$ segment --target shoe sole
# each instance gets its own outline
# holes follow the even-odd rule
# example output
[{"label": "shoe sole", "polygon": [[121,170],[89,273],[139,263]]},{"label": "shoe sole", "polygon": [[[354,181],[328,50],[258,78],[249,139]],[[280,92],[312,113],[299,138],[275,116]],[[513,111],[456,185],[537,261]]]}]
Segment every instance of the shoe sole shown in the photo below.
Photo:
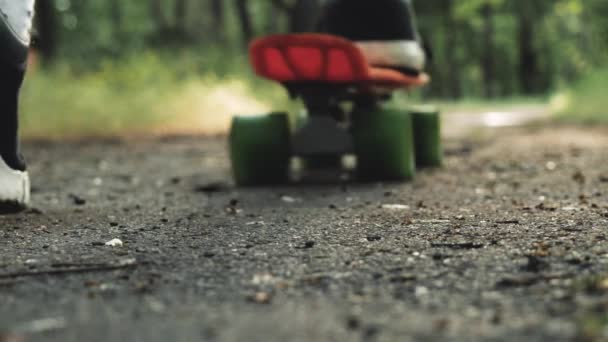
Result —
[{"label": "shoe sole", "polygon": [[16,214],[22,212],[28,208],[27,206],[16,202],[0,202],[0,215],[7,215]]},{"label": "shoe sole", "polygon": [[24,66],[27,59],[28,51],[28,46],[18,38],[16,34],[2,16],[0,14],[0,46],[2,46],[2,50],[0,53],[0,59],[12,65],[20,67]]},{"label": "shoe sole", "polygon": [[30,181],[27,171],[19,171],[11,169],[4,161],[1,157],[0,159],[0,214],[12,214],[23,210],[28,207],[30,200]]},{"label": "shoe sole", "polygon": [[405,40],[401,41],[365,41],[355,42],[364,54],[370,64],[380,67],[398,67],[419,72],[424,69],[426,62],[426,57],[423,48],[419,42],[414,40]]}]

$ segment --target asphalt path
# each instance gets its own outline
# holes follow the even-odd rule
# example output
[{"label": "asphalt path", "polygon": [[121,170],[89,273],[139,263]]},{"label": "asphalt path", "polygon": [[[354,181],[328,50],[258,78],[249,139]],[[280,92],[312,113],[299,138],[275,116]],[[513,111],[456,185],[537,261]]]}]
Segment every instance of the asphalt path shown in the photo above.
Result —
[{"label": "asphalt path", "polygon": [[335,175],[287,186],[240,189],[231,185],[224,138],[184,137],[129,141],[31,142],[24,147],[32,168],[34,209],[22,214],[0,217],[0,320],[1,342],[34,341],[414,341],[436,340],[545,341],[608,339],[608,259],[608,132],[600,129],[551,127],[503,129],[445,139],[446,161],[442,169],[420,171],[414,182],[360,184]]}]

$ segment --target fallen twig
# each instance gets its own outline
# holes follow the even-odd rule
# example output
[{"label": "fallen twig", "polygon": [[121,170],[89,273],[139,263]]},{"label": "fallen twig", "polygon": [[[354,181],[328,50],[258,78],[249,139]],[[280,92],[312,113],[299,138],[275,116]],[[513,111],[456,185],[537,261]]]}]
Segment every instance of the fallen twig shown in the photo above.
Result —
[{"label": "fallen twig", "polygon": [[470,249],[480,249],[485,247],[485,245],[484,244],[468,242],[463,242],[465,243],[433,243],[430,245],[434,248],[440,248],[459,249],[463,249],[461,250]]},{"label": "fallen twig", "polygon": [[[7,281],[0,281],[0,288],[9,287],[11,287],[19,283],[19,281],[14,280],[11,280]],[[0,341],[2,341],[1,338]]]},{"label": "fallen twig", "polygon": [[506,220],[496,221],[496,224],[520,224],[520,221],[516,219],[512,219],[514,220]]},{"label": "fallen twig", "polygon": [[0,280],[5,279],[12,279],[24,277],[33,277],[49,275],[76,274],[80,273],[103,272],[132,268],[133,268],[139,265],[135,259],[126,259],[117,263],[107,264],[91,264],[83,265],[73,264],[75,265],[67,264],[63,264],[61,268],[57,268],[44,270],[20,271],[0,274]]}]

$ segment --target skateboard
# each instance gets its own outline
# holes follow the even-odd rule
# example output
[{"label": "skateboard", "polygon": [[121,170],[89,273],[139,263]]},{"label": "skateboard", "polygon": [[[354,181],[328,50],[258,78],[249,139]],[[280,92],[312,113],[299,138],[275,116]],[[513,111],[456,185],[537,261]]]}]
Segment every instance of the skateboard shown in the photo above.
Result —
[{"label": "skateboard", "polygon": [[396,108],[389,103],[394,91],[424,86],[430,81],[428,74],[412,76],[393,69],[372,67],[354,42],[336,36],[324,34],[289,34],[264,37],[256,40],[250,45],[250,61],[257,76],[283,84],[291,97],[302,101],[306,110],[291,121],[288,113],[281,112],[252,116],[237,116],[233,120],[229,137],[229,145],[233,174],[237,185],[248,186],[286,183],[290,181],[291,159],[298,157],[306,168],[340,168],[343,155],[355,156],[354,172],[357,179],[368,181],[402,181],[414,179],[417,167],[439,167],[442,162],[442,149],[440,135],[440,114],[433,108]]}]

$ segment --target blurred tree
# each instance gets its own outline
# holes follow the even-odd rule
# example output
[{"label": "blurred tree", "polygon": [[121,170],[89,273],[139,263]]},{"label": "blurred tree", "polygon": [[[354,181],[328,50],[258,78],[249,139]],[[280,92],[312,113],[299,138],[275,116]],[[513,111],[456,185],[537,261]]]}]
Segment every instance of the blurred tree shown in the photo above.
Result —
[{"label": "blurred tree", "polygon": [[297,0],[291,9],[290,14],[290,32],[309,32],[314,30],[318,20],[321,5],[319,0]]},{"label": "blurred tree", "polygon": [[211,17],[213,38],[217,43],[224,44],[226,39],[225,28],[225,9],[223,0],[209,0],[209,6]]},{"label": "blurred tree", "polygon": [[36,3],[36,37],[37,35],[35,46],[38,50],[43,58],[43,62],[48,63],[55,56],[57,49],[58,42],[57,22],[55,5],[53,0],[41,0]]},{"label": "blurred tree", "polygon": [[546,11],[550,8],[550,2],[543,0],[519,0],[513,1],[514,11],[517,17],[518,28],[517,37],[519,54],[518,58],[520,87],[522,91],[527,94],[540,94],[547,85],[543,77],[539,59],[540,52],[536,45],[536,41],[539,28],[539,24],[543,22]]},{"label": "blurred tree", "polygon": [[186,0],[175,0],[174,9],[175,16],[174,23],[174,28],[177,35],[181,36],[184,41],[187,34],[187,4]]},{"label": "blurred tree", "polygon": [[[434,0],[430,1],[414,0],[423,39],[434,49],[434,59],[428,68],[435,81],[425,91],[424,96],[452,98],[527,95],[541,95],[597,67],[608,63],[608,21],[604,18],[608,10],[608,0]],[[175,49],[195,49],[200,56],[223,54],[229,57],[242,50],[256,35],[278,32],[302,32],[313,31],[323,0],[268,0],[264,1],[242,0],[158,0],[136,1],[104,0],[37,0],[37,33],[36,46],[46,61],[65,59],[75,69],[96,69],[106,58],[115,58],[148,50],[161,54],[167,51],[174,53]],[[213,44],[214,49],[204,48]]]},{"label": "blurred tree", "polygon": [[459,45],[458,47],[459,37],[458,22],[454,17],[453,13],[454,7],[454,0],[442,0],[441,13],[443,20],[444,30],[446,33],[444,36],[444,42],[446,54],[446,61],[448,72],[451,76],[449,81],[447,82],[448,91],[444,92],[444,96],[449,98],[456,99],[462,97],[461,80],[460,74],[461,67],[458,53]]},{"label": "blurred tree", "polygon": [[242,42],[244,46],[248,46],[254,35],[254,30],[250,11],[248,5],[248,0],[236,0],[236,7],[239,21],[241,26]]},{"label": "blurred tree", "polygon": [[289,22],[289,32],[309,32],[314,30],[321,10],[321,0],[297,0],[293,1],[285,0],[272,0],[276,8],[281,9],[288,18]]},{"label": "blurred tree", "polygon": [[164,9],[162,5],[162,0],[150,0],[149,5],[150,3],[150,8],[152,17],[154,21],[155,31],[160,32],[166,31],[168,29],[169,25],[166,18]]},{"label": "blurred tree", "polygon": [[483,52],[481,58],[481,63],[483,75],[484,87],[484,93],[485,97],[490,98],[494,97],[495,93],[494,89],[495,73],[495,57],[494,36],[495,32],[494,15],[494,5],[489,1],[482,4],[481,9],[483,20],[482,40],[483,42]]}]

